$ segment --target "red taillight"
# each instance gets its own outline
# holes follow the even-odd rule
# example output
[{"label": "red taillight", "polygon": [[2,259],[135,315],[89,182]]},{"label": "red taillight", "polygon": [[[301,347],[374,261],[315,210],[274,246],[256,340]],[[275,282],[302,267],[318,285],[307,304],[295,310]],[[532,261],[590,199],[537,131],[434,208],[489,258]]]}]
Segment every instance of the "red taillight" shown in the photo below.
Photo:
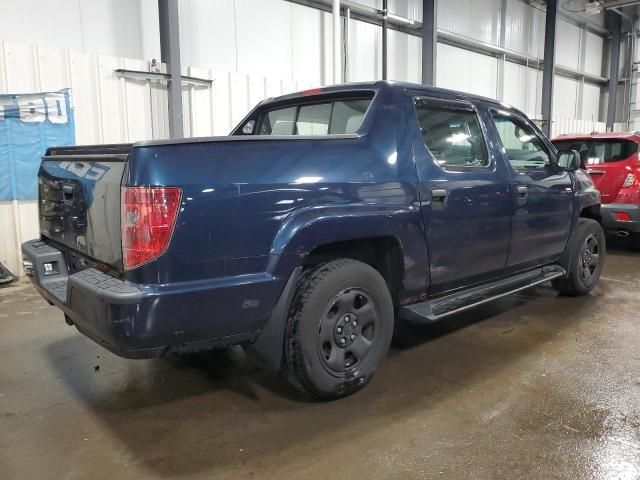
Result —
[{"label": "red taillight", "polygon": [[632,219],[630,214],[626,212],[623,212],[617,211],[613,213],[615,214],[614,215],[618,221],[631,221]]},{"label": "red taillight", "polygon": [[125,269],[134,268],[159,256],[166,250],[171,239],[179,209],[181,198],[181,189],[176,187],[122,187],[121,194],[121,214],[123,261]]}]

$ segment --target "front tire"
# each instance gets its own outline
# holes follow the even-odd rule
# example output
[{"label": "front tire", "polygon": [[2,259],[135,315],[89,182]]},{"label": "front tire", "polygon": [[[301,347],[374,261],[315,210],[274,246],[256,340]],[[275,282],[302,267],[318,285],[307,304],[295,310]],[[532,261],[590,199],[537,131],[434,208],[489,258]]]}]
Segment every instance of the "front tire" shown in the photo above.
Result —
[{"label": "front tire", "polygon": [[386,282],[378,272],[367,264],[352,259],[339,259],[318,266],[304,273],[298,287],[291,306],[285,335],[285,362],[290,382],[304,392],[325,400],[341,398],[356,392],[368,383],[388,351],[393,333],[394,315],[393,303]]},{"label": "front tire", "polygon": [[598,283],[602,270],[606,253],[606,245],[605,236],[601,226],[597,221],[586,218],[580,218],[570,246],[571,254],[567,276],[552,280],[552,284],[559,293],[570,296],[580,296],[589,294]]}]

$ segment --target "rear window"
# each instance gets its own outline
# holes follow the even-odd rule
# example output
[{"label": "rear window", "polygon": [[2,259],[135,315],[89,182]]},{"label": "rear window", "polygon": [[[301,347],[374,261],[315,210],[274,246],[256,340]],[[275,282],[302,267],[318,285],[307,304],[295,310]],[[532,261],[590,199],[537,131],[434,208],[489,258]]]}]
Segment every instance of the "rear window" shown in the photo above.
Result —
[{"label": "rear window", "polygon": [[372,100],[371,98],[359,98],[357,99],[347,99],[308,104],[303,104],[270,110],[262,113],[259,120],[256,135],[292,135],[317,136],[339,134],[354,134],[359,130],[367,110]]},{"label": "rear window", "polygon": [[588,165],[593,165],[603,163],[614,162],[624,160],[638,151],[638,145],[634,142],[627,140],[573,140],[569,141],[554,141],[554,144],[558,150],[575,150],[579,152],[584,163]]}]

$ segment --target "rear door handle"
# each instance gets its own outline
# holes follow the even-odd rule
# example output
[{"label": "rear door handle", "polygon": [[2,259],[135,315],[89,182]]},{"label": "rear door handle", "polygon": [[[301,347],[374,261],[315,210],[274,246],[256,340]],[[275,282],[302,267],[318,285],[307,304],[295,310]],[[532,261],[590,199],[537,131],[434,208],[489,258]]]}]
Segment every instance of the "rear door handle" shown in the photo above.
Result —
[{"label": "rear door handle", "polygon": [[432,208],[436,209],[440,209],[444,208],[445,202],[447,197],[447,193],[446,189],[436,188],[431,191]]},{"label": "rear door handle", "polygon": [[528,190],[527,186],[525,186],[519,185],[521,186],[517,186],[516,190],[519,204],[523,204],[527,202],[526,201],[528,194]]}]

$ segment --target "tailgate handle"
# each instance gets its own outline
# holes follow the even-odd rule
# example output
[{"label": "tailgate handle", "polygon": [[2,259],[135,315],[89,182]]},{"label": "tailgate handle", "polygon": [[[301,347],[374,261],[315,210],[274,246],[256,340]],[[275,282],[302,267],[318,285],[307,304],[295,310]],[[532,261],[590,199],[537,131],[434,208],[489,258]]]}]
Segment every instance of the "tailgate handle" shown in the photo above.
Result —
[{"label": "tailgate handle", "polygon": [[72,201],[73,199],[73,187],[68,185],[63,185],[63,196],[65,201]]}]

